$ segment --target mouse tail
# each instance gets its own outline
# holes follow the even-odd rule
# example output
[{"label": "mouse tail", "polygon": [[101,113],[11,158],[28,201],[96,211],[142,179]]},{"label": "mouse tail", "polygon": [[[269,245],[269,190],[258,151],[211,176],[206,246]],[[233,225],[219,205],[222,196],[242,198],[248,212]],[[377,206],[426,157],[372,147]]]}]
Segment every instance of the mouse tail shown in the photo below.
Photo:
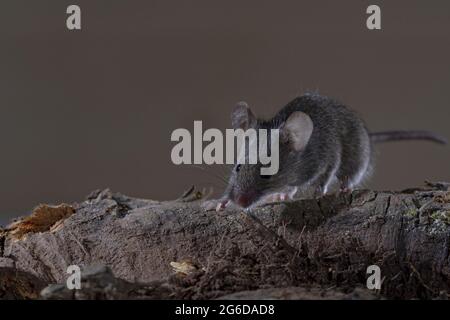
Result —
[{"label": "mouse tail", "polygon": [[430,141],[441,144],[447,144],[447,139],[433,132],[429,131],[424,131],[416,130],[412,131],[404,130],[399,130],[395,131],[374,132],[369,134],[371,141],[375,143],[384,142],[406,140],[425,140]]}]

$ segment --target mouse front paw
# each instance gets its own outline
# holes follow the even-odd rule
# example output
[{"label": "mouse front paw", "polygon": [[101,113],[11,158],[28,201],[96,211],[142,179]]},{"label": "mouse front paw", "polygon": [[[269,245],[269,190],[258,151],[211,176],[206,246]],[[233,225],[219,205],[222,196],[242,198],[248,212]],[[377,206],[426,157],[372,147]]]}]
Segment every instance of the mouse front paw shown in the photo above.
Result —
[{"label": "mouse front paw", "polygon": [[269,195],[265,197],[262,203],[264,204],[278,202],[283,202],[289,200],[293,200],[295,195],[297,192],[298,188],[296,187],[292,187],[288,188],[282,192],[277,192]]},{"label": "mouse front paw", "polygon": [[200,206],[206,211],[210,211],[214,210],[217,212],[224,210],[225,208],[229,206],[230,202],[230,200],[228,199],[216,199],[214,200],[210,200],[203,202],[204,203]]}]

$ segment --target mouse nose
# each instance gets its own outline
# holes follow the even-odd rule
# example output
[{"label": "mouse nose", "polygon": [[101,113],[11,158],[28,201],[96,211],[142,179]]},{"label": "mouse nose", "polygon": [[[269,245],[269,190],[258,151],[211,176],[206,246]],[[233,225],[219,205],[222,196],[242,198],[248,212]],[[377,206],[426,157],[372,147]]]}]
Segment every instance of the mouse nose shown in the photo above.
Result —
[{"label": "mouse nose", "polygon": [[248,192],[238,195],[236,198],[236,203],[241,206],[245,208],[252,204],[254,202],[255,194],[252,192]]}]

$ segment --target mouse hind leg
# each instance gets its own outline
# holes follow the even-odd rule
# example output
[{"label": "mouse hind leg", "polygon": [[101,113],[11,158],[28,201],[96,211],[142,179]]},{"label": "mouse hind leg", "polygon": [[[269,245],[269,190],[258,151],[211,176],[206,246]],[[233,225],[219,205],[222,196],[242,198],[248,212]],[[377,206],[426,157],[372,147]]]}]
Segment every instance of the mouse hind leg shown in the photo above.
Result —
[{"label": "mouse hind leg", "polygon": [[351,140],[345,139],[350,142],[345,143],[342,147],[342,159],[340,167],[337,173],[337,177],[340,183],[340,188],[341,192],[349,192],[362,183],[367,176],[369,175],[371,166],[371,147],[370,140],[366,132],[362,133],[360,132],[354,135]]},{"label": "mouse hind leg", "polygon": [[314,183],[315,187],[316,185],[315,191],[315,195],[318,197],[322,196],[328,193],[329,189],[332,184],[339,166],[339,162],[336,162],[325,167],[325,169],[321,175],[317,177],[317,178]]},{"label": "mouse hind leg", "polygon": [[314,188],[314,197],[320,197],[328,193],[336,177],[337,172],[340,167],[341,161],[341,150],[335,148],[333,152],[329,152],[327,155],[323,155],[321,163],[323,164],[317,169],[317,173],[314,178],[310,180],[308,184]]}]

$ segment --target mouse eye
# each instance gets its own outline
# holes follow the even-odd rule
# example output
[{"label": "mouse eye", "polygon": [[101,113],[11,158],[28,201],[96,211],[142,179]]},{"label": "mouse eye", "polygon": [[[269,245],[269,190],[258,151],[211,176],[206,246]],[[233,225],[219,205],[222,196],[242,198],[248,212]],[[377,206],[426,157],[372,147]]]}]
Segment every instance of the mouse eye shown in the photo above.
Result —
[{"label": "mouse eye", "polygon": [[238,164],[235,169],[237,173],[238,172],[239,172],[241,168],[241,164]]},{"label": "mouse eye", "polygon": [[269,179],[273,176],[270,175],[260,175],[261,178],[264,179],[268,180]]}]

